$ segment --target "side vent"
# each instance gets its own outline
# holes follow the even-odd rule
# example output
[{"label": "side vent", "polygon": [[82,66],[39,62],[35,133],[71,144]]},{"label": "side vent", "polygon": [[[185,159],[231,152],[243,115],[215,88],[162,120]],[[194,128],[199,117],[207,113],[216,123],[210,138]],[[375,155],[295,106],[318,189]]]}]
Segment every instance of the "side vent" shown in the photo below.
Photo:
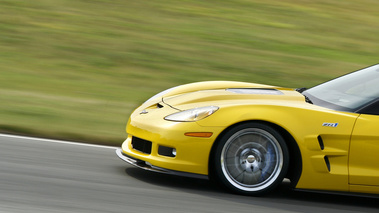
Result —
[{"label": "side vent", "polygon": [[317,137],[321,150],[324,150],[324,144],[321,136],[320,135]]},{"label": "side vent", "polygon": [[331,168],[330,169],[330,164],[329,160],[327,156],[325,156],[324,159],[329,172],[330,172]]}]

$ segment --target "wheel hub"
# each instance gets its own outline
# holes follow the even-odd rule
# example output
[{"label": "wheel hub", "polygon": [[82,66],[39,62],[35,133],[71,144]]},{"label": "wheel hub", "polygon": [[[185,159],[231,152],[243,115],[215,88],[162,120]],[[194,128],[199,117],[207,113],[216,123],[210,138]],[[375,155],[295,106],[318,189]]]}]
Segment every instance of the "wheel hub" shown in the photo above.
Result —
[{"label": "wheel hub", "polygon": [[254,173],[260,170],[261,163],[262,159],[262,155],[261,154],[258,150],[254,149],[246,149],[241,152],[240,159],[241,165],[244,170],[249,173]]},{"label": "wheel hub", "polygon": [[248,163],[253,163],[256,159],[257,158],[253,155],[249,155],[246,160],[247,160]]}]

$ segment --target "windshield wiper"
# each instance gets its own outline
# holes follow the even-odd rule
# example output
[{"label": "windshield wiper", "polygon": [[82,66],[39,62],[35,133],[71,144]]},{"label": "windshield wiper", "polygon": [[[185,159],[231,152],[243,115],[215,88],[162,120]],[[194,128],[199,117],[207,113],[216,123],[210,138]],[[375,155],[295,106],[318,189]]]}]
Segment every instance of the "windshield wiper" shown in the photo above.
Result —
[{"label": "windshield wiper", "polygon": [[304,87],[302,88],[298,88],[294,90],[298,92],[301,93],[302,93],[306,90],[308,89]]},{"label": "windshield wiper", "polygon": [[308,103],[313,104],[313,103],[309,98],[309,97],[302,93],[308,89],[306,88],[296,88],[298,89],[294,89],[305,97],[305,101]]},{"label": "windshield wiper", "polygon": [[309,98],[309,97],[303,94],[305,98],[305,101],[308,103],[313,104],[313,103]]}]

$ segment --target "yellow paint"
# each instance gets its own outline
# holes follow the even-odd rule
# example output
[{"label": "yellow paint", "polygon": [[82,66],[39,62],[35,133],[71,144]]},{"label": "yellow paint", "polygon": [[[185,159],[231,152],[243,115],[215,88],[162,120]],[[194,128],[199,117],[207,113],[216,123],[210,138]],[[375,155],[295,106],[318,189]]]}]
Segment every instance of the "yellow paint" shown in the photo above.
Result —
[{"label": "yellow paint", "polygon": [[[296,188],[321,190],[344,191],[349,191],[349,149],[356,149],[350,163],[359,169],[350,168],[358,173],[362,171],[359,165],[364,165],[368,168],[372,168],[376,172],[370,171],[366,177],[354,176],[351,180],[363,185],[368,181],[374,185],[378,183],[378,158],[369,163],[360,161],[356,156],[363,155],[368,151],[364,148],[360,148],[360,144],[371,143],[362,136],[370,132],[379,133],[370,129],[357,129],[350,148],[350,139],[358,114],[335,111],[313,105],[305,102],[303,96],[297,92],[292,90],[265,85],[233,82],[205,82],[181,86],[160,97],[156,97],[143,104],[133,112],[127,125],[128,138],[122,146],[123,152],[135,158],[146,161],[155,166],[173,170],[208,175],[208,163],[211,150],[217,138],[226,128],[242,122],[251,121],[268,122],[281,127],[293,136],[301,152],[302,172]],[[219,110],[205,119],[195,122],[178,122],[166,121],[163,117],[184,110],[205,106],[218,106]],[[224,90],[228,88],[268,88],[280,90],[283,95],[257,94],[239,94]],[[149,156],[131,148],[130,143],[132,135],[153,142],[152,152]],[[158,155],[157,152],[159,145],[175,148],[178,156],[170,158]],[[194,133],[202,133],[209,132],[214,133],[209,137],[189,137],[184,135],[189,132]],[[370,122],[370,117],[361,117],[358,122]],[[338,123],[338,127],[323,126],[323,123]],[[319,146],[318,135],[323,139],[324,149]],[[377,142],[372,151],[379,154]],[[330,164],[330,172],[326,164],[326,157]],[[372,143],[377,135],[371,135]],[[162,107],[156,107],[158,102]]]},{"label": "yellow paint", "polygon": [[349,163],[351,176],[350,177],[350,184],[362,185],[379,186],[379,121],[379,116],[373,115],[361,115],[357,120],[356,126],[353,132],[350,151],[351,155]]}]

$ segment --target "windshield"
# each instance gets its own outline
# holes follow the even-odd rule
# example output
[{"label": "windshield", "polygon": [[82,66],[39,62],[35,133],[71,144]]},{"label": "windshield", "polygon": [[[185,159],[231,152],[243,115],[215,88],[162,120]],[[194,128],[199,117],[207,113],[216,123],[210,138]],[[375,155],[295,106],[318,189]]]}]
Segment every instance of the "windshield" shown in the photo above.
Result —
[{"label": "windshield", "polygon": [[304,91],[303,94],[309,98],[314,104],[332,109],[353,112],[364,106],[369,103],[375,100],[379,97],[379,64],[378,64],[337,78]]}]

